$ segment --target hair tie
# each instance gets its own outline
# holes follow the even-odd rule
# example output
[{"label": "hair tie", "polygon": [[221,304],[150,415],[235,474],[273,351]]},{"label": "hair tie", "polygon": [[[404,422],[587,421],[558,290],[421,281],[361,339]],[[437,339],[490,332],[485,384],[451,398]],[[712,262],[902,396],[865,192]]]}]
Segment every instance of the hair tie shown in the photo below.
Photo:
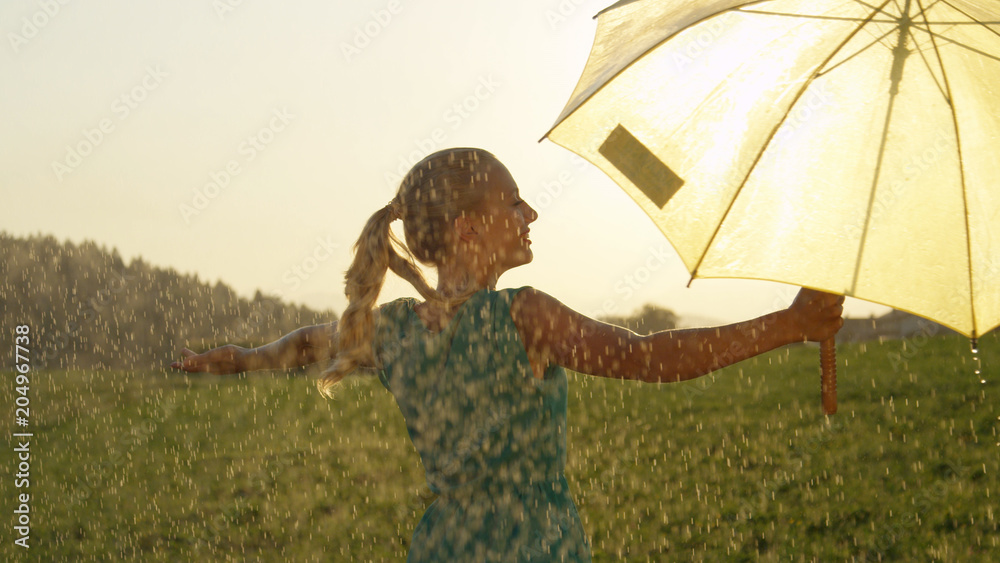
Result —
[{"label": "hair tie", "polygon": [[402,206],[399,202],[397,198],[393,198],[386,206],[389,210],[390,216],[390,220],[394,221],[402,218]]}]

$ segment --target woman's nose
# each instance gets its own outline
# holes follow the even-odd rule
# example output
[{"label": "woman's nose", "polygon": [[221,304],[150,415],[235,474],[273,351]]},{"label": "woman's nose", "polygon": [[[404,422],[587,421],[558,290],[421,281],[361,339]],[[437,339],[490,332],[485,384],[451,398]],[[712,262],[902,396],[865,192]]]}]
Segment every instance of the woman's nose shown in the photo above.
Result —
[{"label": "woman's nose", "polygon": [[525,215],[525,219],[526,223],[531,223],[538,219],[538,214],[536,210],[529,205],[526,204],[527,208],[527,212]]}]

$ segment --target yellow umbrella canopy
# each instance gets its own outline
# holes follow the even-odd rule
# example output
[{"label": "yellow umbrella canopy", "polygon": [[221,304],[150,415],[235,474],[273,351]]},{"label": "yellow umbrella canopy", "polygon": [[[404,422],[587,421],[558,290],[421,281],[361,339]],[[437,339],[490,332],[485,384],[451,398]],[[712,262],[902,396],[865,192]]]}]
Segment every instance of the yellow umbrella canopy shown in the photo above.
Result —
[{"label": "yellow umbrella canopy", "polygon": [[548,138],[588,159],[621,185],[673,244],[693,277],[756,278],[801,285],[880,303],[934,320],[974,339],[1000,324],[1000,0],[795,0],[747,1],[632,0],[620,2],[599,14],[596,40],[581,79]]}]

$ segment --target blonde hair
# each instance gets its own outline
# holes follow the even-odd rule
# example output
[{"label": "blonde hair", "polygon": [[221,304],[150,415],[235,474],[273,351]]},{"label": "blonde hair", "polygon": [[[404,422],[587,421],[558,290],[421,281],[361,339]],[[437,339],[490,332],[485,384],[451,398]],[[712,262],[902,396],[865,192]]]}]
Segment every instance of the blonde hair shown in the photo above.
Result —
[{"label": "blonde hair", "polygon": [[[430,287],[413,259],[429,266],[439,266],[447,256],[452,240],[454,219],[481,208],[489,173],[502,165],[497,158],[485,150],[472,148],[459,148],[440,151],[428,156],[414,166],[403,179],[393,200],[369,218],[355,246],[355,256],[345,275],[345,291],[349,303],[337,325],[337,355],[318,383],[320,391],[327,396],[331,395],[336,384],[348,374],[360,367],[377,367],[372,342],[374,334],[374,306],[389,269],[407,281],[428,301],[448,302],[446,298]],[[405,246],[391,230],[391,223],[397,218],[403,221]]]}]

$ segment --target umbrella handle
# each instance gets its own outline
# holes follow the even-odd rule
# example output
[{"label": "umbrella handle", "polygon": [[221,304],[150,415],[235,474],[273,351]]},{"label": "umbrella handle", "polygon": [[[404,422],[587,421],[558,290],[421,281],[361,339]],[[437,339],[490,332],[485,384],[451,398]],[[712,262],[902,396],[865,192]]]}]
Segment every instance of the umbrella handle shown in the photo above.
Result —
[{"label": "umbrella handle", "polygon": [[821,342],[820,356],[822,372],[821,381],[822,401],[824,414],[829,415],[835,414],[837,410],[836,351],[835,342],[835,338],[832,337]]}]

